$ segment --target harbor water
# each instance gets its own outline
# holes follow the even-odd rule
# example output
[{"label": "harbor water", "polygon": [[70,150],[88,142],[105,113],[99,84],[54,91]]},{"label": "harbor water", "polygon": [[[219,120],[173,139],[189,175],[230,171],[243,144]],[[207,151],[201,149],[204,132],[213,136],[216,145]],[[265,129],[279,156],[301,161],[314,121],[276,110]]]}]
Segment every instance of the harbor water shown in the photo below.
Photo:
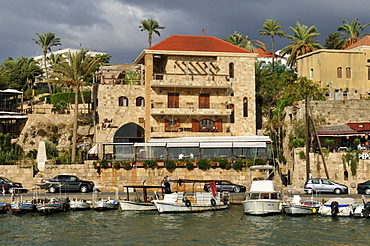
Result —
[{"label": "harbor water", "polygon": [[345,217],[334,218],[317,215],[301,217],[284,217],[280,215],[261,217],[244,215],[241,205],[232,205],[228,210],[186,214],[161,214],[154,212],[107,211],[103,212],[90,211],[62,212],[57,214],[43,215],[36,213],[32,213],[17,215],[9,213],[0,215],[0,219],[2,227],[0,235],[0,245],[7,245],[368,245],[370,241],[370,219],[360,219]]}]

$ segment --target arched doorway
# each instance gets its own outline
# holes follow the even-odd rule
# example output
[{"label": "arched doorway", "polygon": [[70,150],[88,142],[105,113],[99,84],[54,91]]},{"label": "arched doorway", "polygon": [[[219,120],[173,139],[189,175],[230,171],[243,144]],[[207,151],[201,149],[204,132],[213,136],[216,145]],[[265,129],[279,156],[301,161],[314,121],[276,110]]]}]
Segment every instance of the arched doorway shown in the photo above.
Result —
[{"label": "arched doorway", "polygon": [[116,143],[127,143],[144,142],[145,133],[144,132],[144,128],[134,123],[129,123],[120,127],[116,132],[114,136],[113,142]]}]

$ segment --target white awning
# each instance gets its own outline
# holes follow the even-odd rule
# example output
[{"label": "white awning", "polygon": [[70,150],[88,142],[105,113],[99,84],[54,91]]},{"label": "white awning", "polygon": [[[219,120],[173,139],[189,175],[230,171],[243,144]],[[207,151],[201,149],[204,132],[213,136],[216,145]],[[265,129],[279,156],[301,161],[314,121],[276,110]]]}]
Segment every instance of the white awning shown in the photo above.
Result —
[{"label": "white awning", "polygon": [[2,115],[1,114],[0,119],[10,119],[8,120],[15,119],[26,119],[29,117],[26,115],[21,115],[23,116],[17,115],[5,115],[7,116]]},{"label": "white awning", "polygon": [[265,148],[266,146],[266,142],[234,142],[233,145],[234,148],[250,148],[252,147],[257,148],[255,147],[261,148]]},{"label": "white awning", "polygon": [[88,152],[88,154],[98,154],[98,145],[93,145],[95,146],[91,148]]},{"label": "white awning", "polygon": [[166,143],[136,143],[135,142],[134,147],[143,147],[147,146],[160,147],[165,147],[166,145]]},{"label": "white awning", "polygon": [[206,142],[204,143],[200,143],[200,148],[232,148],[232,142],[210,142],[206,143]]},{"label": "white awning", "polygon": [[183,142],[178,142],[180,143],[173,142],[169,142],[171,143],[167,143],[167,147],[199,147],[199,143],[195,143],[187,142],[189,143]]}]

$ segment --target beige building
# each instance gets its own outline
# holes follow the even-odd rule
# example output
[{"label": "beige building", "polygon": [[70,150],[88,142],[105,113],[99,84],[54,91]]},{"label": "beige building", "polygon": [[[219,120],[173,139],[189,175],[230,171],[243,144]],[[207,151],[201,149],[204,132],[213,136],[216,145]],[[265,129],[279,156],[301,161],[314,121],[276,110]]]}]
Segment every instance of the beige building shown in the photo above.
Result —
[{"label": "beige building", "polygon": [[366,36],[351,46],[348,47],[344,50],[339,50],[321,49],[301,56],[297,58],[297,70],[300,77],[306,77],[314,81],[320,82],[322,87],[327,87],[329,90],[327,96],[329,100],[358,99],[368,99],[370,92],[370,36]]},{"label": "beige building", "polygon": [[217,38],[209,36],[192,36],[174,35],[144,51],[135,59],[134,64],[103,64],[98,80],[97,105],[98,121],[96,127],[94,143],[119,143],[146,142],[154,138],[193,137],[249,136],[256,135],[256,125],[254,63],[257,55]]}]

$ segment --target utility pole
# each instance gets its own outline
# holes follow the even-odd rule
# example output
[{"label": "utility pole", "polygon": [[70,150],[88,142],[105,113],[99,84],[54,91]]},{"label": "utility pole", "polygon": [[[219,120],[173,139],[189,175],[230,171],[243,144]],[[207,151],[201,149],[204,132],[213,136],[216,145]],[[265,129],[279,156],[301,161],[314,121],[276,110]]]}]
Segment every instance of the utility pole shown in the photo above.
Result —
[{"label": "utility pole", "polygon": [[309,147],[310,142],[309,135],[309,124],[308,107],[308,96],[306,92],[305,103],[305,136],[306,154],[306,179],[307,181],[310,177],[310,166],[309,155],[309,151],[310,145]]}]

